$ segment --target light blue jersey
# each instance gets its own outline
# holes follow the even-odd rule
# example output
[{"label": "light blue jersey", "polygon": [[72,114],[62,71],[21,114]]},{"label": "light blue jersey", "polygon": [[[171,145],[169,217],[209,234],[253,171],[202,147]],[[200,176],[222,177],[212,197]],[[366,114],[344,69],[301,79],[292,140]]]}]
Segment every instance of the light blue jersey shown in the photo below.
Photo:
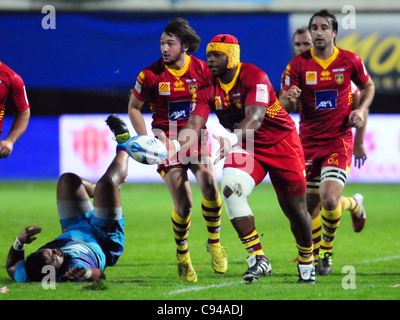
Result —
[{"label": "light blue jersey", "polygon": [[[59,248],[64,252],[65,256],[61,271],[57,281],[64,281],[62,277],[68,269],[76,266],[86,268],[97,268],[103,271],[109,266],[113,266],[122,254],[124,246],[124,216],[119,220],[108,220],[99,218],[93,216],[93,211],[81,216],[60,220],[62,228],[66,231],[55,239],[38,249],[52,249]],[[14,275],[14,279],[18,282],[30,282],[25,271],[25,265],[26,261],[24,259],[16,268]]]}]

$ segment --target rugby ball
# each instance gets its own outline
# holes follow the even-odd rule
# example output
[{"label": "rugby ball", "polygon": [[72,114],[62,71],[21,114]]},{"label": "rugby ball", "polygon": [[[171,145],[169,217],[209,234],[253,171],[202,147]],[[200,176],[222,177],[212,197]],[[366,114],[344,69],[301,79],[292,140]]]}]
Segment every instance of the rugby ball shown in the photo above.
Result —
[{"label": "rugby ball", "polygon": [[167,150],[165,146],[161,141],[156,138],[152,136],[146,135],[138,135],[133,137],[127,142],[126,147],[128,154],[135,160],[140,163],[145,164],[157,164],[162,163],[166,159],[167,155]]}]

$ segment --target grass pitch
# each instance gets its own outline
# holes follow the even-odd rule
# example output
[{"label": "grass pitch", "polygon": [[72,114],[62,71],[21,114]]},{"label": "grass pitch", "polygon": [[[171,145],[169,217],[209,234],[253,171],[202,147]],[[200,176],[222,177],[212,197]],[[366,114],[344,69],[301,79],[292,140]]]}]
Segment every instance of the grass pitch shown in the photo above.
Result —
[{"label": "grass pitch", "polygon": [[[248,199],[255,215],[257,228],[265,252],[271,261],[273,275],[262,278],[258,283],[244,284],[242,274],[247,268],[246,259],[247,255],[223,208],[221,238],[222,245],[227,247],[229,263],[228,272],[224,275],[215,274],[211,267],[210,256],[206,251],[207,230],[200,211],[201,196],[197,184],[192,184],[194,202],[189,242],[192,261],[198,275],[198,282],[194,284],[182,283],[177,274],[175,247],[171,222],[172,201],[165,185],[161,183],[147,184],[125,184],[121,191],[125,220],[126,244],[124,253],[115,267],[106,269],[107,280],[96,286],[90,286],[80,283],[58,283],[55,289],[44,289],[40,283],[17,284],[9,278],[4,267],[8,251],[15,238],[24,227],[35,224],[44,227],[36,242],[26,246],[26,254],[33,252],[40,246],[58,236],[61,230],[56,209],[56,182],[1,182],[0,187],[0,216],[1,222],[0,245],[0,258],[3,266],[0,270],[0,287],[7,287],[10,291],[0,294],[0,300],[67,300],[71,299],[88,300],[159,300],[149,305],[150,313],[165,312],[165,306],[174,303],[170,300],[200,300],[202,304],[206,300],[227,300],[232,304],[244,304],[243,314],[250,314],[246,304],[250,300],[295,300],[299,299],[332,300],[400,300],[400,246],[398,228],[400,222],[399,195],[399,184],[348,184],[343,195],[352,195],[357,192],[364,194],[368,219],[364,230],[357,234],[353,232],[349,212],[344,212],[334,244],[333,271],[328,277],[317,276],[317,283],[313,285],[297,285],[296,264],[290,262],[296,257],[295,241],[289,229],[289,222],[279,208],[275,194],[270,184],[260,184]],[[355,275],[352,283],[344,266],[354,267]],[[355,284],[355,288],[344,289],[351,283]]]}]

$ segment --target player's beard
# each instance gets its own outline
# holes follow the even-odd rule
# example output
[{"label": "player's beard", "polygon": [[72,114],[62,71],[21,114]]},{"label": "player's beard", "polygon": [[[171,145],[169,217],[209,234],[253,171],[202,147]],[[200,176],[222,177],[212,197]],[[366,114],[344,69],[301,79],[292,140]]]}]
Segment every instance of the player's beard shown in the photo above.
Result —
[{"label": "player's beard", "polygon": [[184,50],[182,48],[181,50],[174,59],[171,59],[167,61],[166,62],[163,57],[163,60],[165,65],[169,66],[173,65],[181,59],[183,54],[184,54]]}]

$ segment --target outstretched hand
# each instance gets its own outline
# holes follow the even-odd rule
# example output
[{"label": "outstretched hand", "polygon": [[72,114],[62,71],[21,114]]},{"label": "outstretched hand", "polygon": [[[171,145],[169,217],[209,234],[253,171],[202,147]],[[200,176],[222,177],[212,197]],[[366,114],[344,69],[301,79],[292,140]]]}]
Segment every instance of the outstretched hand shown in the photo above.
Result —
[{"label": "outstretched hand", "polygon": [[214,138],[219,142],[220,146],[216,153],[216,158],[214,161],[214,165],[216,164],[225,157],[227,156],[232,149],[232,147],[227,139],[226,140],[223,136],[215,135],[217,134],[212,134],[213,138]]},{"label": "outstretched hand", "polygon": [[36,226],[30,226],[23,229],[18,237],[18,239],[21,243],[28,244],[32,243],[33,241],[37,239],[37,238],[33,236],[35,235],[42,232],[42,227]]}]

